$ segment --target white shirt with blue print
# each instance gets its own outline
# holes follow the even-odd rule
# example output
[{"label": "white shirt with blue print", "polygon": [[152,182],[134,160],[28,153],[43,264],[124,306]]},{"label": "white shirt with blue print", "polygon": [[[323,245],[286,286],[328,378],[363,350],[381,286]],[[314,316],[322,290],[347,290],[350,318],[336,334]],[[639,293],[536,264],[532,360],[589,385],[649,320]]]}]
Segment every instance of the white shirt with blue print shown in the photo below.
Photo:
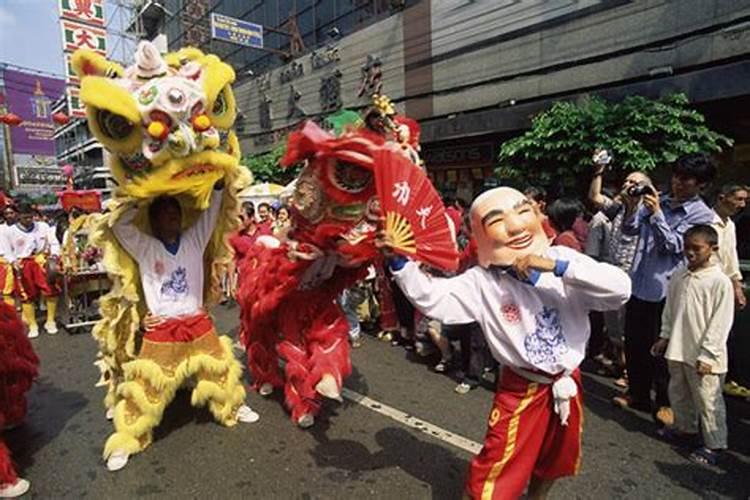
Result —
[{"label": "white shirt with blue print", "polygon": [[394,273],[396,281],[415,306],[426,315],[447,324],[478,322],[482,328],[493,356],[501,364],[528,370],[537,369],[552,375],[575,370],[584,358],[590,331],[588,313],[593,310],[600,311],[617,309],[629,299],[631,290],[631,280],[626,273],[614,266],[600,262],[566,247],[554,246],[547,250],[546,256],[557,261],[568,261],[561,276],[548,272],[538,274],[534,284],[520,280],[499,268],[484,268],[477,266],[454,278],[434,278],[422,272],[416,263],[410,262]]},{"label": "white shirt with blue print", "polygon": [[202,309],[204,278],[203,255],[216,223],[221,205],[222,190],[213,190],[209,208],[202,213],[193,225],[182,233],[176,253],[172,254],[160,240],[139,230],[132,222],[137,212],[135,207],[128,210],[113,226],[113,230],[119,242],[132,257],[137,261],[146,302],[150,312],[155,315],[170,318],[197,314]]}]

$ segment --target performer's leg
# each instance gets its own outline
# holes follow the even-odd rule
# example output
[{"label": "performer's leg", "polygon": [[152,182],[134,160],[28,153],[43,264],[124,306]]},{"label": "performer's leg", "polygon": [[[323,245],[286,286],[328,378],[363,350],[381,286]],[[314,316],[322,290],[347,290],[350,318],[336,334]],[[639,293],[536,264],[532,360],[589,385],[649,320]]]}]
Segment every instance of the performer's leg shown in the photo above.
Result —
[{"label": "performer's leg", "polygon": [[581,441],[583,425],[583,412],[582,397],[583,391],[580,378],[580,373],[577,369],[572,376],[576,383],[578,392],[576,396],[570,401],[570,411],[566,425],[562,425],[559,415],[552,413],[544,434],[544,440],[537,459],[529,489],[529,498],[545,498],[554,481],[562,477],[576,475],[580,467],[582,446]]},{"label": "performer's leg", "polygon": [[[115,451],[124,460],[119,467],[107,466],[114,470],[124,467],[128,456],[144,450],[152,441],[152,429],[160,423],[165,408],[172,400],[177,390],[185,378],[185,370],[182,362],[175,370],[165,367],[151,359],[144,359],[143,352],[140,357],[124,366],[124,382],[117,387],[118,400],[114,410],[114,419],[115,433],[110,436],[105,445],[104,454],[105,460],[109,460]],[[159,352],[158,346],[151,345],[149,351],[151,358]]]},{"label": "performer's leg", "polygon": [[475,499],[516,499],[520,497],[530,480],[546,433],[539,430],[547,428],[551,419],[557,418],[552,409],[550,387],[530,382],[505,368],[500,380],[488,423],[488,429],[482,450],[472,461],[465,487],[467,495]]},{"label": "performer's leg", "polygon": [[46,318],[45,329],[49,335],[53,335],[58,333],[58,328],[56,322],[56,314],[58,302],[58,296],[45,296],[46,308]]},{"label": "performer's leg", "polygon": [[285,403],[291,412],[291,419],[303,428],[310,427],[314,422],[314,417],[320,409],[320,401],[311,382],[309,361],[307,353],[300,343],[292,342],[296,339],[286,339],[279,344],[278,350],[280,355],[285,361],[285,383],[284,387]]},{"label": "performer's leg", "polygon": [[195,375],[197,383],[192,393],[191,402],[194,406],[202,406],[208,403],[209,409],[217,421],[226,426],[234,426],[238,420],[238,411],[244,404],[246,393],[241,381],[242,369],[241,365],[234,357],[232,352],[231,341],[228,337],[219,337],[213,332],[193,342],[199,353],[191,355],[188,364],[190,375]]},{"label": "performer's leg", "polygon": [[317,393],[325,397],[341,401],[341,389],[344,379],[351,373],[350,346],[348,339],[349,324],[338,306],[330,304],[315,321],[309,331],[306,339],[310,365],[310,384],[314,386]]},{"label": "performer's leg", "polygon": [[1,436],[0,438],[0,489],[6,486],[15,484],[18,478],[11,459],[10,452]]},{"label": "performer's leg", "polygon": [[7,304],[13,306],[15,305],[14,292],[15,294],[14,272],[12,266],[0,258],[0,291],[3,301]]},{"label": "performer's leg", "polygon": [[275,387],[280,387],[284,385],[279,369],[279,359],[276,347],[278,340],[273,327],[262,325],[255,325],[252,338],[247,340],[247,355],[248,365],[253,381],[252,387],[257,390],[264,396],[269,395]]},{"label": "performer's leg", "polygon": [[36,318],[36,311],[33,302],[22,302],[22,318],[23,322],[27,325],[28,329],[28,336],[31,338],[37,337],[39,334],[39,330]]}]

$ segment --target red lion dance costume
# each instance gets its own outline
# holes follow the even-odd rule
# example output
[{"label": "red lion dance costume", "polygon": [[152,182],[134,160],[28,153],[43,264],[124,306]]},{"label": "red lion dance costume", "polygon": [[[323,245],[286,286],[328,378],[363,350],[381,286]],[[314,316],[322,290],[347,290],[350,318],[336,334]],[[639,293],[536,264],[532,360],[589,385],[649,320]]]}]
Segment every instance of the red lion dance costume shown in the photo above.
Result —
[{"label": "red lion dance costume", "polygon": [[[24,331],[23,325],[17,315],[13,306],[0,302],[0,433],[6,428],[20,424],[25,416],[27,408],[25,395],[37,374],[38,360]],[[18,478],[12,463],[9,451],[0,434],[0,497],[7,498],[23,495],[29,488],[28,481]]]},{"label": "red lion dance costume", "polygon": [[[374,245],[377,213],[369,211],[375,196],[373,151],[384,144],[384,138],[366,131],[351,132],[335,138],[309,121],[303,129],[290,135],[287,152],[280,164],[286,167],[302,162],[307,162],[297,181],[290,208],[292,223],[289,239],[277,248],[260,250],[254,255],[249,255],[240,265],[241,282],[238,300],[241,306],[242,342],[246,347],[249,366],[254,378],[254,388],[266,396],[276,387],[284,387],[286,404],[294,421],[302,427],[309,427],[320,408],[323,396],[339,400],[343,379],[351,373],[347,322],[336,301],[341,292],[366,276],[367,268],[379,255]],[[279,369],[279,357],[285,362],[284,377]]]}]

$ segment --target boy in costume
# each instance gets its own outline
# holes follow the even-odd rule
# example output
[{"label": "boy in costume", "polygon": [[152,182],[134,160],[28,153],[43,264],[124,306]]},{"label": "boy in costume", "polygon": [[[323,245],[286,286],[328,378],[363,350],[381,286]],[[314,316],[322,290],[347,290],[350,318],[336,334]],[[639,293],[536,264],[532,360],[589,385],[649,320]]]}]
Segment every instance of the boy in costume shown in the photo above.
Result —
[{"label": "boy in costume", "polygon": [[2,433],[7,429],[21,424],[26,414],[27,406],[25,394],[38,374],[38,360],[28,339],[24,334],[24,327],[17,315],[14,307],[5,303],[0,303],[0,498],[13,498],[23,495],[29,488],[29,482],[17,476],[9,451],[2,437]]},{"label": "boy in costume", "polygon": [[[189,47],[163,57],[150,42],[140,42],[133,65],[125,69],[92,52],[80,49],[71,61],[81,80],[81,100],[85,104],[90,129],[110,153],[109,165],[118,187],[109,205],[110,211],[98,220],[91,235],[92,243],[104,249],[104,265],[112,280],[112,290],[99,301],[102,318],[92,332],[100,345],[101,384],[109,387],[105,405],[114,419],[115,432],[107,441],[103,455],[110,470],[124,468],[130,456],[147,448],[168,404],[183,383],[195,379],[191,402],[195,406],[207,406],[217,421],[226,426],[258,420],[257,414],[244,405],[245,391],[241,381],[241,365],[233,356],[230,338],[218,336],[206,311],[220,296],[220,272],[231,257],[224,236],[235,228],[238,210],[237,192],[249,182],[238,165],[240,150],[232,127],[237,112],[230,84],[235,80],[232,68],[215,57]],[[135,341],[142,325],[145,331],[140,349]]]},{"label": "boy in costume", "polygon": [[472,232],[477,242],[479,265],[454,278],[433,278],[421,271],[416,263],[397,257],[390,261],[396,281],[415,306],[425,314],[447,324],[479,322],[494,357],[504,367],[490,415],[483,449],[471,462],[464,493],[471,498],[493,499],[518,498],[529,484],[529,497],[544,498],[556,478],[576,474],[580,463],[582,415],[579,365],[583,359],[589,334],[588,311],[615,309],[625,303],[630,294],[630,279],[623,271],[563,247],[551,247],[542,227],[543,216],[527,197],[514,189],[503,187],[485,192],[475,200],[471,208]]},{"label": "boy in costume", "polygon": [[44,327],[48,334],[53,335],[59,332],[55,318],[59,291],[52,279],[59,262],[60,246],[50,226],[43,222],[35,221],[33,207],[27,203],[20,203],[18,221],[4,230],[7,250],[15,271],[15,281],[16,293],[22,302],[22,318],[28,329],[28,336],[33,339],[39,335],[39,329],[36,318],[35,302],[42,296],[46,302],[46,320]]},{"label": "boy in costume", "polygon": [[13,201],[6,197],[5,200],[6,204],[3,208],[3,223],[0,223],[0,292],[2,295],[2,299],[6,304],[15,305],[15,279],[9,242],[6,236],[6,232],[17,220],[17,212],[14,206],[10,204],[8,200]]}]

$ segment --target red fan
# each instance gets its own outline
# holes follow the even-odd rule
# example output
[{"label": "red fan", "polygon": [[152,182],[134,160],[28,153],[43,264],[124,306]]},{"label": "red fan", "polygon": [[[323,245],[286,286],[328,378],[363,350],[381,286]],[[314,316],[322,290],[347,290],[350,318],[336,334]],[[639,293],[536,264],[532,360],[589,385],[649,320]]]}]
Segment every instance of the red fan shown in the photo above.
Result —
[{"label": "red fan", "polygon": [[376,188],[385,220],[385,241],[395,252],[441,269],[453,271],[458,268],[458,255],[454,235],[450,229],[444,206],[440,197],[424,171],[415,165],[399,152],[382,149],[374,154]]}]

